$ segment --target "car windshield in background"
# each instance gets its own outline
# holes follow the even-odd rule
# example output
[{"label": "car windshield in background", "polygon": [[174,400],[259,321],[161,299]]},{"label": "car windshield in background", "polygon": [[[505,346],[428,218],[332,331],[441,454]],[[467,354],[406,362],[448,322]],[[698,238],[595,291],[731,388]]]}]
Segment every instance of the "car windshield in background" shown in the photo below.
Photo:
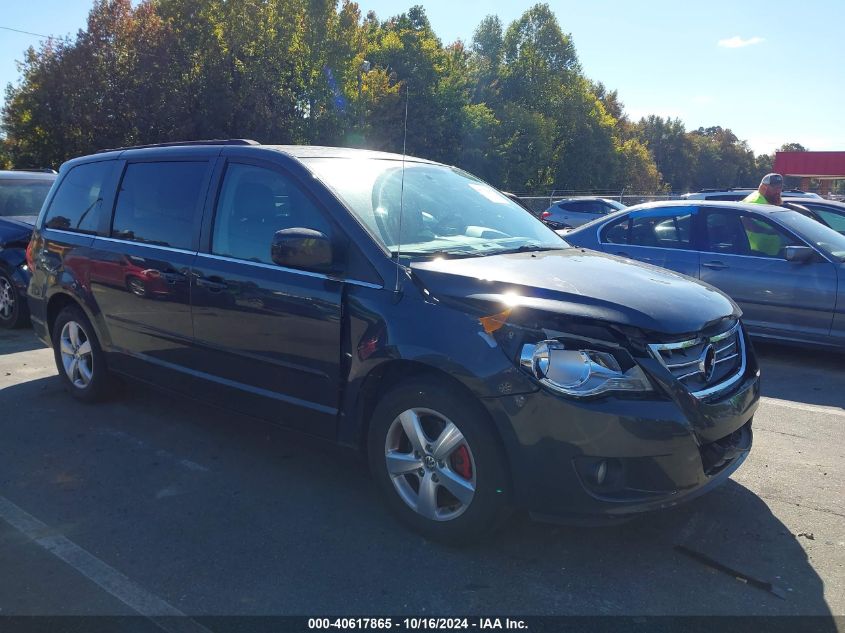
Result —
[{"label": "car windshield in background", "polygon": [[456,168],[416,162],[406,162],[404,169],[401,161],[384,159],[304,158],[307,165],[346,205],[381,243],[395,255],[397,251],[412,257],[437,255],[460,257],[522,251],[560,249],[568,246],[560,237],[510,199],[489,185]]},{"label": "car windshield in background", "polygon": [[36,216],[40,211],[42,205],[52,185],[52,180],[30,180],[13,178],[15,179],[0,179],[0,216]]},{"label": "car windshield in background", "polygon": [[778,218],[787,226],[793,229],[810,242],[839,261],[845,261],[845,236],[826,226],[796,211],[787,211],[778,213]]}]

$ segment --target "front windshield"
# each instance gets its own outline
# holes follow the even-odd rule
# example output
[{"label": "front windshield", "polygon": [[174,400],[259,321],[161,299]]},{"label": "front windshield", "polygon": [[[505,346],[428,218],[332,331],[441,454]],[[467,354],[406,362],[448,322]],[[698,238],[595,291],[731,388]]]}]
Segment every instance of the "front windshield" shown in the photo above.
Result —
[{"label": "front windshield", "polygon": [[13,179],[0,179],[0,216],[37,216],[52,184],[52,180],[43,180],[15,178]]},{"label": "front windshield", "polygon": [[786,211],[777,213],[778,219],[797,232],[800,236],[809,241],[817,247],[840,261],[845,261],[845,236],[827,226],[796,211]]},{"label": "front windshield", "polygon": [[528,250],[566,249],[567,244],[556,234],[524,209],[492,187],[462,171],[452,167],[406,161],[403,184],[402,161],[387,159],[311,158],[303,161],[346,205],[372,234],[394,255],[399,251],[406,256],[469,256]]}]

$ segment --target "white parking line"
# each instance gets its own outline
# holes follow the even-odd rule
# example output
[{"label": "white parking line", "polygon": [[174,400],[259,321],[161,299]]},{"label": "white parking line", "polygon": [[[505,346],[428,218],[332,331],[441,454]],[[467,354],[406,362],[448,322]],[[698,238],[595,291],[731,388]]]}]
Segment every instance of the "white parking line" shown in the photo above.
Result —
[{"label": "white parking line", "polygon": [[[165,450],[159,449],[154,452],[158,457],[179,463],[183,467],[189,470],[197,472],[209,472],[208,468],[191,460],[180,458]],[[107,428],[97,431],[101,434],[121,439],[133,444],[139,448],[146,450],[154,450],[148,443],[129,434],[123,431]]]},{"label": "white parking line", "polygon": [[845,417],[845,410],[840,408],[818,405],[798,403],[791,401],[768,397],[761,397],[761,402],[767,404],[805,411]]},{"label": "white parking line", "polygon": [[168,633],[212,633],[207,629],[159,597],[147,591],[118,571],[80,547],[4,497],[0,496],[0,518],[44,549],[63,561],[107,592],[141,615],[146,617]]}]

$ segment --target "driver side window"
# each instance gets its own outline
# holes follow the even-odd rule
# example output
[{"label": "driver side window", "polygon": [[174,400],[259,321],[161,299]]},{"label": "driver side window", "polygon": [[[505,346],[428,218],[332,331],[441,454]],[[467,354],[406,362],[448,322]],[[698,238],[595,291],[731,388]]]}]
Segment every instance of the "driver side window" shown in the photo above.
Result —
[{"label": "driver side window", "polygon": [[758,216],[711,211],[706,217],[706,238],[705,249],[707,252],[784,259],[784,247],[804,245],[767,220]]},{"label": "driver side window", "polygon": [[316,230],[330,236],[330,225],[312,200],[290,177],[271,169],[245,164],[232,163],[227,167],[218,201],[213,230],[211,250],[213,254],[264,263],[272,264],[271,249],[274,234],[279,230],[291,228],[306,228]]}]

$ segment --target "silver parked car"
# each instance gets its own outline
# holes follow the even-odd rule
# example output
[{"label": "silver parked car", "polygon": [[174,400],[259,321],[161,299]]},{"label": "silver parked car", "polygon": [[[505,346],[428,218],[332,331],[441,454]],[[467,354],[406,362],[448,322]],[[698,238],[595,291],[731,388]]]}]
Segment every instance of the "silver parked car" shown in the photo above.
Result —
[{"label": "silver parked car", "polygon": [[586,223],[627,207],[623,204],[610,199],[597,197],[573,197],[561,199],[555,202],[541,214],[540,219],[554,230],[578,227]]},{"label": "silver parked car", "polygon": [[750,333],[759,337],[819,344],[845,348],[845,236],[798,211],[775,206],[734,202],[683,200],[639,205],[585,225],[567,234],[565,238],[570,244],[653,264],[702,280],[727,293],[740,305]]}]

